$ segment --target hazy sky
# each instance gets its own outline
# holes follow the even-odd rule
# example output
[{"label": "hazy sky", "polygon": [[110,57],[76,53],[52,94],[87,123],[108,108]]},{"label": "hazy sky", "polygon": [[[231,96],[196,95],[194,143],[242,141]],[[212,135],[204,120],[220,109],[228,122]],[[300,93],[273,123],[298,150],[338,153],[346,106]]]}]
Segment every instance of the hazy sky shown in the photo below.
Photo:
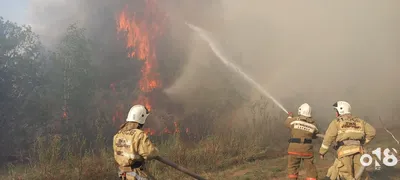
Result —
[{"label": "hazy sky", "polygon": [[1,15],[4,19],[16,22],[19,24],[23,24],[26,23],[26,17],[28,4],[29,0],[0,0],[0,17]]}]

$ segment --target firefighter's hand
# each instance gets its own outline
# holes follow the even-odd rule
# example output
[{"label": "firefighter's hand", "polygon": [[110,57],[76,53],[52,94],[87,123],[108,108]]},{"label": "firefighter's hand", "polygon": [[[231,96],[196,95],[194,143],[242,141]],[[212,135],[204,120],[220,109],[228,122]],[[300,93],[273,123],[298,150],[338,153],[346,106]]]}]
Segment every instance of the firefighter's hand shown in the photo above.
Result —
[{"label": "firefighter's hand", "polygon": [[292,112],[288,112],[288,117],[293,117],[293,113]]},{"label": "firefighter's hand", "polygon": [[324,159],[324,155],[320,154],[320,159]]}]

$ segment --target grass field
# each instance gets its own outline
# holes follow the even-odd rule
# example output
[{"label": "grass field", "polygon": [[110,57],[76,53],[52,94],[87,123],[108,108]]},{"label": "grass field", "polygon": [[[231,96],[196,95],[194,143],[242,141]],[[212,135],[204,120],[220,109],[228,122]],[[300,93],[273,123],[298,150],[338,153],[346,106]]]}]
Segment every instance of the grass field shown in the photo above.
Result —
[{"label": "grass field", "polygon": [[[195,143],[183,139],[177,135],[171,135],[161,140],[155,140],[163,156],[209,179],[236,179],[240,180],[251,179],[286,179],[286,137],[287,133],[277,133],[282,135],[262,135],[266,132],[263,126],[260,126],[248,132],[249,127],[243,127],[238,129],[226,131],[203,139]],[[103,143],[102,148],[87,150],[75,148],[83,145],[87,142],[76,137],[78,139],[72,139],[68,146],[60,141],[60,137],[53,137],[38,140],[30,158],[30,162],[23,164],[9,164],[4,170],[0,179],[27,179],[31,180],[56,179],[62,180],[67,179],[117,179],[116,172],[116,167],[112,155],[111,146],[109,147]],[[157,179],[192,179],[186,175],[158,162],[153,161],[148,164],[149,170]],[[392,147],[399,148],[395,141],[383,129],[378,129],[378,134],[376,139],[368,146],[369,148],[382,147]],[[373,171],[369,169],[371,176],[375,179],[400,179],[400,164],[392,168],[384,168],[380,171]],[[322,160],[316,158],[316,162],[320,178],[323,178],[327,170],[333,161],[334,153],[328,153],[326,159]],[[400,128],[391,128],[395,133],[396,136],[400,136]],[[322,141],[317,139],[315,150],[317,151]],[[304,175],[304,171],[301,171],[300,175]],[[76,143],[73,145],[70,144],[72,142]],[[101,140],[97,143],[101,144]]]}]

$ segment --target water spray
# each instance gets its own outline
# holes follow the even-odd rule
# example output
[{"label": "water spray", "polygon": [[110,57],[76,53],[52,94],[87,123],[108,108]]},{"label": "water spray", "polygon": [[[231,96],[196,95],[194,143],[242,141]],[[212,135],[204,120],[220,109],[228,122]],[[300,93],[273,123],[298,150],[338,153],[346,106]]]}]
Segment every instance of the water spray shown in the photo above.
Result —
[{"label": "water spray", "polygon": [[245,80],[251,84],[265,96],[269,98],[280,108],[286,113],[288,113],[288,111],[284,108],[282,104],[280,103],[267,91],[258,83],[254,81],[251,77],[244,72],[237,66],[228,60],[217,47],[216,42],[210,37],[209,33],[202,29],[198,27],[186,22],[186,26],[187,25],[193,30],[198,33],[203,40],[206,41],[212,50],[218,58],[220,60],[227,66],[233,70],[241,75]]},{"label": "water spray", "polygon": [[[268,97],[269,98],[279,107],[286,113],[288,114],[288,111],[284,108],[282,104],[277,101],[270,93],[263,88],[260,84],[256,82],[239,68],[234,64],[227,60],[227,59],[217,47],[215,41],[210,37],[206,31],[198,27],[193,25],[186,22],[186,23],[190,28],[198,33],[202,38],[204,40],[208,43],[210,47],[216,55],[224,64],[232,69],[236,72],[240,74],[246,81],[250,83],[260,91],[263,95]],[[322,134],[317,134],[317,137],[324,139],[324,135]]]}]

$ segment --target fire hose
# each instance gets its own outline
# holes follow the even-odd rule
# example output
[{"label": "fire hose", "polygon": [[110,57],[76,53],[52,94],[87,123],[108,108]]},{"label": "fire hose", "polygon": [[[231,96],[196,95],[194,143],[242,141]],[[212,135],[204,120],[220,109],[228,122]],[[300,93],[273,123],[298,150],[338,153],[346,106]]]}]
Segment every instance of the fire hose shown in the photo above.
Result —
[{"label": "fire hose", "polygon": [[[173,162],[169,160],[159,156],[158,156],[154,159],[159,161],[173,168],[190,176],[198,180],[206,180],[205,178],[201,177],[201,176],[189,171],[189,170],[181,166],[180,166]],[[365,169],[365,168],[363,165],[360,170],[355,174],[355,179],[359,179],[363,173]],[[322,134],[317,134],[316,136],[323,139],[324,137],[324,135]]]},{"label": "fire hose", "polygon": [[[359,179],[363,173],[365,169],[365,166],[362,166],[359,171],[355,174],[355,178],[353,179]],[[322,138],[323,140],[324,136],[323,134],[322,134],[318,134],[315,136]],[[365,150],[364,152],[366,152]]]},{"label": "fire hose", "polygon": [[160,162],[165,164],[171,167],[176,169],[177,170],[186,174],[198,180],[206,180],[205,178],[201,177],[201,176],[191,172],[187,169],[181,166],[180,166],[169,160],[159,156],[158,156],[154,159],[159,161],[160,161]]}]

